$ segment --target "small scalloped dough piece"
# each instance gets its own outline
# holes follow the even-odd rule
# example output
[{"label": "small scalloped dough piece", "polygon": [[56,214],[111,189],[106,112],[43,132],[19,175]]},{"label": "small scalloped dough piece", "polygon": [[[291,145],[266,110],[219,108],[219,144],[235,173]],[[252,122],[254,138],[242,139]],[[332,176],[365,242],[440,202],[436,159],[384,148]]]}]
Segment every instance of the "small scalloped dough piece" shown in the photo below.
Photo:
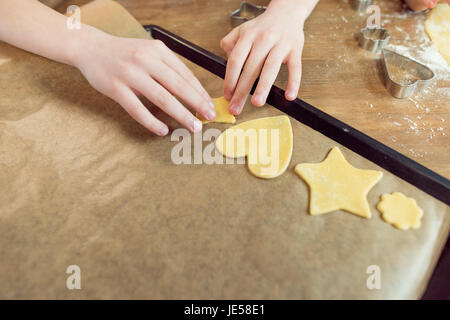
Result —
[{"label": "small scalloped dough piece", "polygon": [[267,179],[276,178],[285,172],[290,162],[293,148],[293,135],[290,120],[286,115],[269,117],[247,121],[227,129],[216,139],[216,147],[221,154],[229,158],[239,158],[247,156],[248,167],[250,172],[257,177]]},{"label": "small scalloped dough piece", "polygon": [[355,168],[346,160],[338,147],[333,147],[324,161],[317,163],[304,163],[296,165],[295,171],[308,185],[310,189],[310,201],[309,210],[311,215],[318,215],[328,213],[340,209],[365,218],[371,218],[371,212],[366,197],[371,188],[382,178],[382,172],[373,170],[368,170]]},{"label": "small scalloped dough piece", "polygon": [[399,192],[395,192],[391,194],[383,194],[380,201],[377,206],[377,208],[382,214],[382,218],[388,223],[401,230],[416,229],[420,228],[423,211],[418,205],[415,199],[406,197],[405,195]]},{"label": "small scalloped dough piece", "polygon": [[427,19],[425,22],[425,29],[427,33],[440,52],[450,66],[450,6],[445,3],[441,3],[431,10]]},{"label": "small scalloped dough piece", "polygon": [[234,124],[236,121],[235,116],[230,113],[228,109],[229,103],[230,102],[223,97],[218,97],[220,98],[214,98],[213,101],[216,113],[216,117],[215,119],[211,121],[207,120],[200,115],[201,114],[196,113],[196,117],[204,124],[212,122],[219,123],[227,123]]}]

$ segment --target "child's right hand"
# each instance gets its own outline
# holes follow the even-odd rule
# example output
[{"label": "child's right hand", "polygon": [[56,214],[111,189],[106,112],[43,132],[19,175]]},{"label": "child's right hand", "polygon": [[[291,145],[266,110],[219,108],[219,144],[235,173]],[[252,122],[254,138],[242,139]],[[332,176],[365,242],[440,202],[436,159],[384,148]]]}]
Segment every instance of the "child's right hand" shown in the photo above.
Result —
[{"label": "child's right hand", "polygon": [[95,89],[119,103],[137,122],[156,134],[162,136],[168,134],[168,126],[152,115],[136,95],[141,94],[192,132],[201,131],[202,123],[187,109],[178,101],[177,97],[208,120],[215,119],[214,105],[210,97],[198,80],[176,55],[159,40],[130,39],[115,37],[95,30],[88,40],[80,43],[73,56],[73,63]]},{"label": "child's right hand", "polygon": [[[405,1],[412,10],[417,11],[422,11],[429,8],[434,8],[437,4],[438,0],[405,0]],[[450,0],[447,0],[447,2],[450,6]]]}]

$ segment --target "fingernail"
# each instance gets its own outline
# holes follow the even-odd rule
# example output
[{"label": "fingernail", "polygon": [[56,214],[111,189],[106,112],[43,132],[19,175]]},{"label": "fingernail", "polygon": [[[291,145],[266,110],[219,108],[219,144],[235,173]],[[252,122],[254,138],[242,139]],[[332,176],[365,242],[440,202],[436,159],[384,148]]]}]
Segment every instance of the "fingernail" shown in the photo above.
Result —
[{"label": "fingernail", "polygon": [[294,95],[291,91],[290,93],[287,93],[287,96],[289,100],[294,100],[296,98],[295,95],[295,93]]},{"label": "fingernail", "polygon": [[163,136],[167,135],[168,133],[168,127],[164,126],[165,127],[161,127],[158,131],[158,135]]},{"label": "fingernail", "polygon": [[239,113],[239,109],[240,109],[238,104],[234,103],[233,102],[230,106],[230,108],[229,108],[231,113],[235,115],[237,115]]},{"label": "fingernail", "polygon": [[194,118],[193,122],[193,126],[192,128],[194,133],[199,132],[202,130],[202,125],[201,121],[196,118]]},{"label": "fingernail", "polygon": [[428,8],[432,8],[436,6],[437,2],[436,0],[430,0],[428,3]]},{"label": "fingernail", "polygon": [[215,116],[216,118],[216,113],[214,109],[211,109],[206,112],[206,116],[207,120],[214,120]]},{"label": "fingernail", "polygon": [[263,96],[261,94],[257,94],[254,96],[254,100],[255,104],[259,106],[263,104]]}]

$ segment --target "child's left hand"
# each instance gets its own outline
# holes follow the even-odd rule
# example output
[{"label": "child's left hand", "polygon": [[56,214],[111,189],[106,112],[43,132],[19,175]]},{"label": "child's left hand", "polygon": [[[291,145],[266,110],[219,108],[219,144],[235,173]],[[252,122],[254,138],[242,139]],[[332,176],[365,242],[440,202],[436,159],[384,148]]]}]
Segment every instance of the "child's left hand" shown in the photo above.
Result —
[{"label": "child's left hand", "polygon": [[279,0],[272,1],[266,11],[259,16],[233,29],[220,43],[228,58],[224,87],[224,95],[226,99],[230,100],[229,111],[233,114],[237,115],[241,113],[246,99],[256,79],[260,76],[259,82],[251,100],[255,106],[261,106],[265,104],[270,89],[276,78],[282,63],[287,63],[289,74],[285,98],[292,101],[297,97],[301,80],[301,59],[304,42],[303,24],[317,2],[317,0],[302,1],[302,6],[299,6],[299,1],[290,1]]}]

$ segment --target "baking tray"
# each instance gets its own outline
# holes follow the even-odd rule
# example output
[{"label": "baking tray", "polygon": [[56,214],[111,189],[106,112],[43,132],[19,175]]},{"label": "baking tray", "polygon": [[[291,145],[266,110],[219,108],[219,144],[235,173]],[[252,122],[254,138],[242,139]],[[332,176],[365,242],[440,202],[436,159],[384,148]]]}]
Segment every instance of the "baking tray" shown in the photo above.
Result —
[{"label": "baking tray", "polygon": [[[356,153],[369,160],[448,205],[450,205],[450,181],[444,177],[425,167],[374,139],[298,98],[293,101],[289,101],[284,98],[285,91],[273,85],[267,99],[267,103],[313,129],[341,144]],[[164,29],[156,25],[145,25],[144,27],[154,39],[162,40],[171,50],[218,76],[224,79],[226,68],[226,60]],[[448,272],[445,267],[441,269],[442,261],[448,261],[449,249],[449,238],[425,293],[424,298],[433,294],[432,284],[439,283],[438,279],[445,279]],[[257,85],[257,79],[251,91],[253,93]]]}]

